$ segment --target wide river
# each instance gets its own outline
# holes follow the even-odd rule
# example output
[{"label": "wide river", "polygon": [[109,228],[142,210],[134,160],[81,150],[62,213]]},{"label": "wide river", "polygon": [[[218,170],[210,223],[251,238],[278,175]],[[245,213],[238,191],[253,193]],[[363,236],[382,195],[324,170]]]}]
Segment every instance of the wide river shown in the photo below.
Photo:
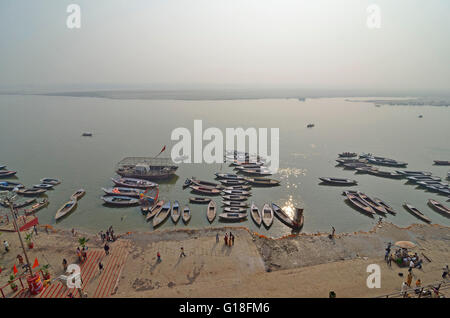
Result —
[{"label": "wide river", "polygon": [[[221,129],[238,127],[279,128],[280,170],[272,177],[281,181],[281,186],[274,188],[253,188],[249,202],[254,201],[261,207],[266,202],[275,202],[282,206],[304,207],[305,221],[303,232],[329,231],[333,225],[338,233],[370,229],[379,220],[367,217],[346,204],[341,192],[347,188],[319,185],[318,176],[355,178],[360,184],[352,188],[383,199],[397,210],[397,216],[388,215],[387,220],[401,226],[422,222],[401,207],[404,202],[410,202],[436,223],[450,225],[450,221],[427,206],[427,200],[433,198],[447,205],[446,197],[422,190],[401,180],[382,178],[369,175],[355,175],[353,171],[335,167],[337,154],[344,151],[367,152],[408,162],[408,169],[429,171],[445,180],[449,167],[433,165],[433,159],[450,160],[450,110],[446,107],[387,106],[375,107],[372,103],[347,101],[343,98],[323,98],[302,100],[292,99],[230,100],[207,101],[149,100],[123,100],[80,97],[0,95],[0,165],[6,164],[8,169],[19,171],[15,180],[31,187],[44,177],[60,178],[63,182],[47,193],[50,203],[49,207],[38,212],[40,223],[97,232],[113,225],[116,232],[140,230],[153,231],[151,223],[146,223],[138,207],[112,208],[103,205],[101,187],[111,187],[116,163],[127,156],[155,156],[165,144],[168,150],[161,156],[169,156],[174,141],[170,141],[172,129],[185,126],[193,133],[194,119],[203,119],[203,128],[216,127]],[[215,171],[233,172],[226,164],[180,164],[175,181],[160,185],[160,197],[165,200],[178,200],[183,207],[192,195],[189,190],[183,190],[181,186],[187,177],[195,176],[200,179],[213,181]],[[79,188],[84,188],[87,192],[75,211],[56,225],[54,219],[55,211]],[[245,226],[264,235],[277,237],[291,233],[289,229],[276,219],[270,229],[257,228],[249,216],[247,221],[233,225]],[[206,219],[206,206],[190,204],[192,217],[189,227],[196,228],[222,225],[217,217],[211,226]],[[168,219],[160,228],[185,228],[181,220],[176,226]],[[93,132],[94,137],[80,137],[84,131]],[[307,123],[315,123],[315,128],[306,128]]]}]

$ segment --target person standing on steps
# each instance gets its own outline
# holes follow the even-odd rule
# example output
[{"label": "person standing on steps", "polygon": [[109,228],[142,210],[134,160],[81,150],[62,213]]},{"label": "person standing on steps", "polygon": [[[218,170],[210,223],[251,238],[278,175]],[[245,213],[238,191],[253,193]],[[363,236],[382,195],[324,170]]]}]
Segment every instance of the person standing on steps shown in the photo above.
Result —
[{"label": "person standing on steps", "polygon": [[186,257],[185,252],[184,254],[184,249],[185,248],[181,247],[180,259],[182,257]]}]

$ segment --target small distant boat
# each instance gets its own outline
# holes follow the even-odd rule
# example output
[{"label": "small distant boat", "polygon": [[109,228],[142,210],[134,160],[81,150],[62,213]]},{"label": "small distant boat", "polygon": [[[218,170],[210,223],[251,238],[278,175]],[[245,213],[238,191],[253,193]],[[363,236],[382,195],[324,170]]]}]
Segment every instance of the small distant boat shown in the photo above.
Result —
[{"label": "small distant boat", "polygon": [[143,189],[134,188],[120,187],[114,187],[110,188],[102,188],[103,191],[108,195],[118,195],[122,196],[135,197],[139,198],[141,194],[142,194],[146,191]]},{"label": "small distant boat", "polygon": [[323,177],[319,177],[320,180],[326,184],[347,186],[352,185],[357,185],[357,181],[355,180],[340,178]]},{"label": "small distant boat", "polygon": [[86,191],[83,189],[78,189],[77,191],[72,194],[71,199],[79,200],[80,199],[85,195]]},{"label": "small distant boat", "polygon": [[250,210],[250,213],[253,220],[258,227],[261,226],[262,220],[261,213],[258,208],[254,202],[252,202]]},{"label": "small distant boat", "polygon": [[307,127],[308,128],[313,128],[315,125],[311,123],[312,124],[308,124]]},{"label": "small distant boat", "polygon": [[250,184],[257,186],[265,186],[263,187],[278,186],[280,183],[280,181],[274,179],[264,178],[252,177],[254,178],[246,178],[245,180]]},{"label": "small distant boat", "polygon": [[171,209],[171,204],[169,200],[167,203],[163,205],[159,212],[154,216],[153,221],[153,228],[155,228],[160,225],[166,220],[170,213]]},{"label": "small distant boat", "polygon": [[409,164],[405,162],[402,162],[392,159],[376,157],[370,157],[372,158],[368,158],[368,162],[373,164],[378,165],[394,167],[405,167]]},{"label": "small distant boat", "polygon": [[244,165],[239,165],[234,168],[236,170],[241,171],[247,169],[263,169],[263,166],[258,164],[242,164]]},{"label": "small distant boat", "polygon": [[41,183],[53,185],[53,186],[57,185],[61,183],[58,179],[52,178],[44,178],[40,180]]},{"label": "small distant boat", "polygon": [[210,223],[212,223],[215,218],[216,214],[216,210],[217,208],[216,203],[212,200],[211,200],[208,205],[207,210],[207,218]]},{"label": "small distant boat", "polygon": [[440,188],[431,186],[427,186],[427,189],[429,189],[434,191],[438,193],[439,194],[447,196],[450,196],[450,189],[448,187],[444,187]]},{"label": "small distant boat", "polygon": [[209,203],[211,200],[211,198],[195,197],[191,197],[190,196],[189,201],[193,203],[204,204]]},{"label": "small distant boat", "polygon": [[355,168],[357,174],[358,173],[369,173],[378,171],[378,168],[371,166],[363,166]]},{"label": "small distant boat", "polygon": [[71,200],[67,202],[57,211],[57,212],[55,216],[55,220],[57,220],[57,221],[67,215],[75,209],[77,205],[77,200]]},{"label": "small distant boat", "polygon": [[115,205],[120,206],[128,206],[137,205],[139,204],[139,200],[136,198],[129,197],[123,196],[104,196],[100,198],[107,204]]},{"label": "small distant boat", "polygon": [[434,164],[437,165],[446,165],[444,166],[450,165],[450,161],[434,160]]},{"label": "small distant boat", "polygon": [[0,165],[0,170],[2,170],[6,168],[6,165]]},{"label": "small distant boat", "polygon": [[423,118],[423,115],[419,115],[418,118]]},{"label": "small distant boat", "polygon": [[148,221],[157,214],[158,214],[164,205],[164,200],[160,200],[150,208],[146,216],[146,221]]},{"label": "small distant boat", "polygon": [[337,165],[342,165],[352,163],[363,163],[367,164],[367,160],[362,158],[357,158],[359,159],[353,158],[346,158],[342,159],[338,159],[335,161],[339,164]]},{"label": "small distant boat", "polygon": [[374,175],[375,176],[388,178],[399,179],[404,177],[405,176],[401,174],[396,172],[386,171],[372,169],[367,171],[370,175]]},{"label": "small distant boat", "polygon": [[24,185],[20,183],[13,182],[7,181],[1,181],[0,184],[0,190],[4,190],[11,191],[17,188],[17,189],[24,188]]},{"label": "small distant boat", "polygon": [[355,207],[361,211],[367,214],[372,217],[375,215],[375,212],[371,206],[370,206],[359,197],[355,194],[348,192],[350,191],[345,191],[344,193],[347,197],[350,203]]},{"label": "small distant boat", "polygon": [[82,133],[82,136],[85,137],[92,137],[93,135],[93,133],[89,132],[86,132]]},{"label": "small distant boat", "polygon": [[191,217],[191,213],[190,209],[188,205],[186,205],[183,210],[182,215],[183,222],[186,224],[188,223]]},{"label": "small distant boat", "polygon": [[14,171],[0,170],[0,178],[4,178],[13,176],[18,172]]},{"label": "small distant boat", "polygon": [[251,189],[251,185],[235,185],[237,186],[233,186],[225,187],[224,190],[249,190]]},{"label": "small distant boat", "polygon": [[192,184],[192,180],[189,178],[187,178],[184,183],[183,186],[183,188],[185,188],[191,185]]},{"label": "small distant boat", "polygon": [[222,191],[226,194],[232,195],[236,195],[249,196],[252,194],[248,191],[244,190],[224,190]]},{"label": "small distant boat", "polygon": [[296,209],[295,213],[297,214],[293,216],[289,215],[285,212],[277,205],[273,203],[272,204],[272,209],[274,213],[275,216],[283,223],[289,227],[295,229],[299,229],[303,226],[304,220],[303,209],[297,208]]},{"label": "small distant boat", "polygon": [[248,197],[239,195],[223,195],[222,198],[226,201],[244,201],[248,199]]},{"label": "small distant boat", "polygon": [[45,189],[49,190],[53,188],[53,185],[49,184],[41,183],[42,184],[37,184],[33,186],[33,188],[44,189]]},{"label": "small distant boat", "polygon": [[[20,202],[13,203],[13,207],[14,209],[18,209],[26,206],[36,201],[36,199],[34,198],[32,199],[31,199]],[[0,201],[0,204],[5,207],[9,208],[9,207],[4,201]]]},{"label": "small distant boat", "polygon": [[343,169],[356,170],[358,168],[367,167],[371,167],[368,164],[359,162],[354,162],[356,163],[345,163],[341,165],[345,168]]},{"label": "small distant boat", "polygon": [[215,173],[216,177],[220,179],[224,179],[237,180],[243,180],[244,178],[235,174],[219,173]]},{"label": "small distant boat", "polygon": [[177,223],[181,215],[180,210],[179,202],[175,200],[171,210],[171,216],[173,223]]},{"label": "small distant boat", "polygon": [[268,169],[259,168],[255,168],[253,169],[246,169],[238,170],[242,173],[250,175],[263,176],[267,176],[272,175],[272,172]]},{"label": "small distant boat", "polygon": [[221,183],[227,186],[238,185],[242,185],[246,184],[246,181],[242,180],[234,180],[224,179],[219,181],[221,182]]},{"label": "small distant boat", "polygon": [[430,219],[421,212],[418,209],[411,205],[407,203],[404,203],[404,205],[405,209],[409,211],[412,214],[423,221],[430,223],[431,221],[431,219]]},{"label": "small distant boat", "polygon": [[234,160],[231,164],[231,165],[238,166],[246,166],[259,167],[264,165],[264,163],[260,161],[244,161]]},{"label": "small distant boat", "polygon": [[341,158],[349,158],[356,157],[357,155],[357,153],[353,152],[344,152],[337,155]]},{"label": "small distant boat", "polygon": [[210,188],[219,189],[219,190],[223,188],[223,186],[219,184],[214,182],[204,181],[192,178],[191,181],[191,185],[198,186],[206,188]]},{"label": "small distant boat", "polygon": [[224,208],[224,212],[231,213],[246,213],[246,208],[234,206],[228,206]]},{"label": "small distant boat", "polygon": [[239,201],[222,201],[222,204],[225,206],[229,206],[238,207],[247,208],[248,206],[249,205],[245,202]]},{"label": "small distant boat", "polygon": [[219,195],[221,192],[221,190],[216,188],[205,187],[201,186],[191,185],[190,187],[194,193],[195,192],[205,195]]},{"label": "small distant boat", "polygon": [[265,226],[266,228],[270,228],[273,222],[274,214],[273,210],[272,209],[268,203],[264,204],[262,211],[262,222]]},{"label": "small distant boat", "polygon": [[382,214],[382,215],[386,215],[387,214],[387,210],[385,209],[383,205],[380,204],[371,198],[367,195],[363,193],[358,191],[356,195],[360,198],[376,212]]},{"label": "small distant boat", "polygon": [[417,183],[417,182],[422,181],[441,181],[441,179],[440,177],[426,176],[409,176],[405,178],[409,179],[407,180],[409,181]]},{"label": "small distant boat", "polygon": [[117,185],[118,186],[136,188],[144,189],[153,188],[158,186],[159,185],[155,183],[147,180],[142,179],[130,178],[112,178],[113,183]]},{"label": "small distant boat", "polygon": [[432,199],[429,199],[428,202],[429,205],[438,212],[442,214],[447,217],[450,217],[450,208],[444,206],[444,205],[437,201]]},{"label": "small distant boat", "polygon": [[27,216],[28,215],[32,214],[43,208],[49,205],[49,203],[48,199],[43,199],[42,201],[38,202],[30,207],[29,209],[25,209],[24,212]]},{"label": "small distant boat", "polygon": [[247,218],[247,213],[240,213],[227,212],[219,214],[219,218],[222,220],[229,222],[237,222],[242,221]]},{"label": "small distant boat", "polygon": [[448,184],[443,183],[443,182],[431,180],[427,180],[423,181],[420,181],[416,182],[417,185],[421,187],[426,187],[432,185],[430,186],[439,187],[448,187]]},{"label": "small distant boat", "polygon": [[382,200],[378,198],[375,198],[374,196],[373,200],[379,205],[383,206],[384,208],[387,212],[392,214],[395,215],[396,213],[394,209],[392,207]]},{"label": "small distant boat", "polygon": [[17,192],[17,194],[25,196],[39,196],[45,193],[48,190],[43,189],[39,189],[33,188],[35,189],[19,189]]},{"label": "small distant boat", "polygon": [[421,171],[413,171],[399,170],[394,171],[396,172],[403,175],[408,176],[431,176],[432,174],[431,172]]}]

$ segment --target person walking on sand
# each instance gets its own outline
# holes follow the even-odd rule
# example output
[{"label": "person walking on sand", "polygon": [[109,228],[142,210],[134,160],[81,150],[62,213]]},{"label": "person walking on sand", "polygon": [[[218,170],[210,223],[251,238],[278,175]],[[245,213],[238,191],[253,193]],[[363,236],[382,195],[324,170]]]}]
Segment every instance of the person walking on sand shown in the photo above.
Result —
[{"label": "person walking on sand", "polygon": [[407,283],[408,287],[411,287],[412,277],[413,276],[411,272],[409,272],[407,279]]},{"label": "person walking on sand", "polygon": [[333,225],[332,228],[331,239],[334,239],[335,235],[335,229]]},{"label": "person walking on sand", "polygon": [[103,231],[100,231],[99,234],[100,238],[102,242],[103,244],[104,242],[104,236]]},{"label": "person walking on sand", "polygon": [[105,243],[104,247],[105,253],[105,255],[109,255],[109,252],[110,248],[108,244],[109,243]]},{"label": "person walking on sand", "polygon": [[225,245],[228,245],[228,234],[226,233],[224,237],[224,239]]},{"label": "person walking on sand", "polygon": [[37,234],[38,236],[38,233],[36,225],[33,226],[33,228],[36,236]]},{"label": "person walking on sand", "polygon": [[220,234],[216,233],[216,243],[219,243],[219,235]]},{"label": "person walking on sand", "polygon": [[77,255],[79,259],[80,263],[82,260],[82,256],[81,251],[79,247],[77,247]]},{"label": "person walking on sand", "polygon": [[234,241],[235,237],[233,234],[231,237],[231,245],[234,246]]},{"label": "person walking on sand", "polygon": [[98,264],[99,270],[100,274],[103,270],[103,265],[100,260]]},{"label": "person walking on sand", "polygon": [[86,260],[87,258],[87,249],[84,245],[81,252],[82,254],[83,260]]},{"label": "person walking on sand", "polygon": [[157,261],[158,263],[162,261],[161,258],[161,256],[158,250],[157,255]]},{"label": "person walking on sand", "polygon": [[64,258],[62,262],[63,268],[65,273],[66,271],[67,273],[68,264],[67,260]]},{"label": "person walking on sand", "polygon": [[9,252],[9,244],[5,239],[4,241],[3,244],[4,242],[5,251],[8,252]]},{"label": "person walking on sand", "polygon": [[184,249],[185,248],[181,247],[180,259],[182,257],[186,257],[185,252],[184,254]]}]

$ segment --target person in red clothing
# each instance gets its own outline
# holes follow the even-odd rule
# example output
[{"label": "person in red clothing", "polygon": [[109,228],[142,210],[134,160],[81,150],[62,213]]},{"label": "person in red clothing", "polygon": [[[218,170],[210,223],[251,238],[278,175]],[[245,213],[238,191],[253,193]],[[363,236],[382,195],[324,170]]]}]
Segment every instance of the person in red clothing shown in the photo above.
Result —
[{"label": "person in red clothing", "polygon": [[161,262],[161,256],[159,252],[157,252],[157,261],[160,262]]}]

